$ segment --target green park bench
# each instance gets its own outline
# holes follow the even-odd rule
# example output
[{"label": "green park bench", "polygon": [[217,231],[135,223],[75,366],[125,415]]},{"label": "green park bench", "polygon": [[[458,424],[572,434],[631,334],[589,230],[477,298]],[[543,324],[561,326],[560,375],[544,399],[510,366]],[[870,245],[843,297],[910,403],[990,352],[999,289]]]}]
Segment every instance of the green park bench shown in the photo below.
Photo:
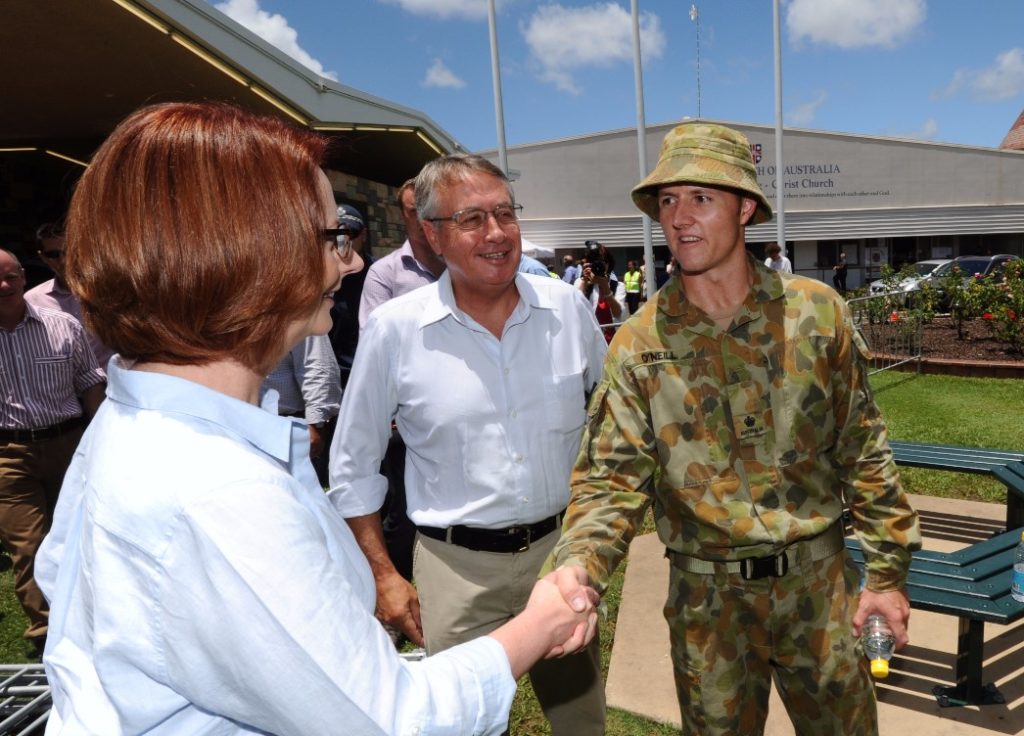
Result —
[{"label": "green park bench", "polygon": [[1006,529],[1013,529],[1024,526],[1024,452],[975,448],[908,442],[890,441],[896,463],[904,466],[965,473],[991,475],[1007,486]]},{"label": "green park bench", "polygon": [[[904,442],[890,442],[897,464],[939,470],[993,475],[1007,486],[1007,525],[1001,533],[950,553],[921,550],[913,554],[907,585],[912,608],[955,616],[959,619],[958,644],[954,667],[954,686],[934,686],[933,693],[941,706],[972,705],[1003,703],[1005,699],[992,683],[983,684],[984,626],[986,622],[1008,625],[1024,618],[1024,605],[1010,596],[1010,581],[1015,549],[1024,526],[1024,453]],[[854,562],[863,567],[864,561],[859,541],[848,537],[846,546]]]}]

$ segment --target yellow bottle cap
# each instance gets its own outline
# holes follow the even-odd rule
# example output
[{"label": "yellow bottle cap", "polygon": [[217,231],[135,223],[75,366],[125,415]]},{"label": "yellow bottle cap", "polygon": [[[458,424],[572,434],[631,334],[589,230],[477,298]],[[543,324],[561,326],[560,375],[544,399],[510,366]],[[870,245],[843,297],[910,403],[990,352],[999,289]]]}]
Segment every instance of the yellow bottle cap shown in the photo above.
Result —
[{"label": "yellow bottle cap", "polygon": [[876,678],[883,679],[887,677],[889,673],[889,664],[888,660],[881,658],[871,660],[870,664],[871,674]]}]

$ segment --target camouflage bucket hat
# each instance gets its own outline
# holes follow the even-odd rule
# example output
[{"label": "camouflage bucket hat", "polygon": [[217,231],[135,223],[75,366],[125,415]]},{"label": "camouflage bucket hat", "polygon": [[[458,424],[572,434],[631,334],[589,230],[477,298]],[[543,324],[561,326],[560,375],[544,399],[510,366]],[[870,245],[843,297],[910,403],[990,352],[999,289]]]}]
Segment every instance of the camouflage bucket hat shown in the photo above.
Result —
[{"label": "camouflage bucket hat", "polygon": [[660,186],[670,184],[703,184],[739,190],[757,200],[757,208],[748,224],[752,225],[766,222],[772,218],[772,209],[758,185],[748,139],[740,133],[725,126],[706,123],[686,123],[675,127],[665,136],[656,168],[632,190],[632,198],[637,207],[654,220],[658,220],[657,192]]}]

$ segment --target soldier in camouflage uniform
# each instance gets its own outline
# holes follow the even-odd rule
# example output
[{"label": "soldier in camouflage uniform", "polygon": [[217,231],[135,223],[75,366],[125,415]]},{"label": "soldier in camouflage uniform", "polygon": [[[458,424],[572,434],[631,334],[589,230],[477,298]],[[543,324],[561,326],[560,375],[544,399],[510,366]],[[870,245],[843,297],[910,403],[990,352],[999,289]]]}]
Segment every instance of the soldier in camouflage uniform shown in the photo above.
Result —
[{"label": "soldier in camouflage uniform", "polygon": [[[820,281],[771,271],[745,253],[744,226],[770,220],[772,210],[758,186],[746,138],[723,126],[696,123],[677,126],[665,139],[657,168],[632,191],[637,207],[660,222],[680,271],[620,330],[610,345],[603,379],[592,397],[562,536],[548,565],[575,569],[578,579],[603,591],[650,503],[671,564],[669,595],[665,608],[684,734],[761,734],[773,675],[798,734],[877,734],[876,705],[869,672],[856,638],[869,613],[882,613],[904,645],[910,604],[903,590],[912,550],[920,547],[919,523],[900,486],[885,428],[868,386],[863,343],[844,300]],[[866,588],[858,595],[859,575],[844,550],[841,516],[846,502],[867,560]]]}]

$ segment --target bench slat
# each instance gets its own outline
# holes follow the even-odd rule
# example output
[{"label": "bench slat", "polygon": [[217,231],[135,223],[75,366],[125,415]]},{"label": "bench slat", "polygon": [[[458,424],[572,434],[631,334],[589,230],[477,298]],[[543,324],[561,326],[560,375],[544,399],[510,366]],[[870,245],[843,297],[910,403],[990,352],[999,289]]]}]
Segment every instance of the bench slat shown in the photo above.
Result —
[{"label": "bench slat", "polygon": [[905,454],[910,455],[917,454],[956,458],[971,458],[1004,464],[1010,462],[1024,461],[1024,452],[1020,451],[966,447],[893,440],[889,443],[895,454]]}]

